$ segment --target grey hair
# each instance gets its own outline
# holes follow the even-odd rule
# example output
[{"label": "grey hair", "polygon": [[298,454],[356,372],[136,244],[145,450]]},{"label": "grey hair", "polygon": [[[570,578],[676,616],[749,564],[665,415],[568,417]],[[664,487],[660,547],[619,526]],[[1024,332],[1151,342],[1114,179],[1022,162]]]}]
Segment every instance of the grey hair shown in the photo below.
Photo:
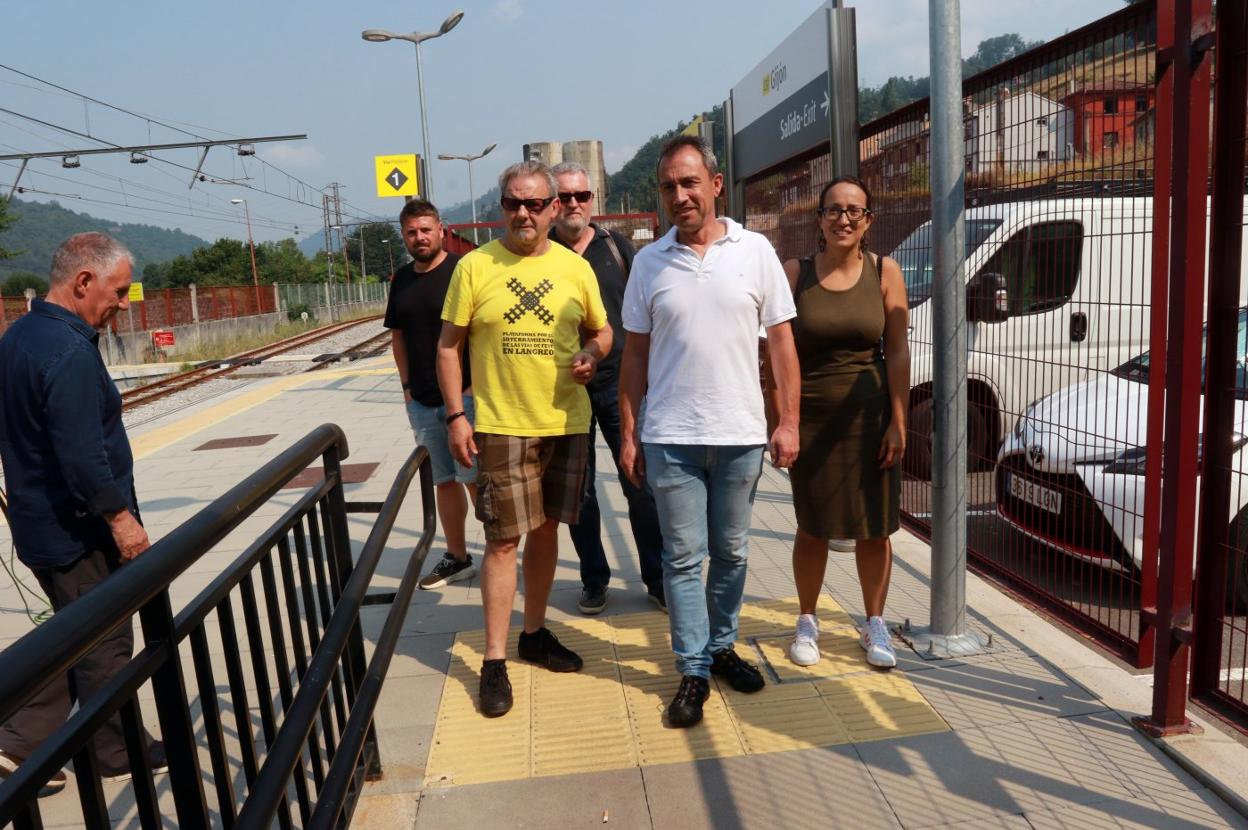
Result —
[{"label": "grey hair", "polygon": [[128,261],[133,269],[135,263],[134,256],[124,244],[109,235],[99,232],[86,232],[73,235],[64,241],[53,254],[50,270],[50,285],[55,286],[68,282],[81,271],[89,270],[102,277],[116,268],[122,260]]},{"label": "grey hair", "polygon": [[587,168],[583,164],[573,161],[565,161],[554,166],[551,170],[552,175],[556,177],[564,175],[584,175],[588,181],[589,175]]},{"label": "grey hair", "polygon": [[701,155],[703,162],[711,177],[717,175],[719,171],[717,160],[709,145],[701,137],[681,134],[670,139],[662,146],[656,167],[656,173],[667,159],[683,148],[688,147],[693,149]]},{"label": "grey hair", "polygon": [[548,184],[550,196],[555,196],[557,192],[557,183],[553,174],[548,166],[538,161],[524,161],[512,165],[503,170],[499,177],[499,186],[500,194],[505,195],[510,182],[514,179],[520,177],[536,177],[541,178]]}]

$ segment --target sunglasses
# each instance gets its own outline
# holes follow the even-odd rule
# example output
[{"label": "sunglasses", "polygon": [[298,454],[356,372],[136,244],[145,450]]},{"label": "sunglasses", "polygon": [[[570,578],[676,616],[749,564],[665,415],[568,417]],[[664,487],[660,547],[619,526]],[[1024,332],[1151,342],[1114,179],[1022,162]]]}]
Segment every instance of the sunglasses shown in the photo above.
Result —
[{"label": "sunglasses", "polygon": [[510,212],[515,212],[519,210],[522,205],[530,213],[536,213],[545,209],[553,202],[556,197],[536,198],[521,199],[507,196],[503,196],[500,200],[502,208]]},{"label": "sunglasses", "polygon": [[571,204],[574,200],[582,204],[588,203],[593,196],[592,192],[588,190],[573,192],[558,192],[558,198],[565,204]]}]

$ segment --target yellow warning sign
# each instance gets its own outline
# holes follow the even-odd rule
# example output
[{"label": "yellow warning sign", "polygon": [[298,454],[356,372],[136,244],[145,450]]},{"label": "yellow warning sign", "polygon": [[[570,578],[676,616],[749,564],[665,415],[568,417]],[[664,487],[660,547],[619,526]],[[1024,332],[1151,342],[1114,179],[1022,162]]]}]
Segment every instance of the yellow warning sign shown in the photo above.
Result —
[{"label": "yellow warning sign", "polygon": [[406,155],[388,155],[375,157],[375,171],[377,187],[378,197],[405,196],[417,196],[420,191],[418,179],[418,157],[415,153]]},{"label": "yellow warning sign", "polygon": [[144,302],[144,295],[143,284],[140,282],[132,282],[130,285],[128,298],[129,302]]}]

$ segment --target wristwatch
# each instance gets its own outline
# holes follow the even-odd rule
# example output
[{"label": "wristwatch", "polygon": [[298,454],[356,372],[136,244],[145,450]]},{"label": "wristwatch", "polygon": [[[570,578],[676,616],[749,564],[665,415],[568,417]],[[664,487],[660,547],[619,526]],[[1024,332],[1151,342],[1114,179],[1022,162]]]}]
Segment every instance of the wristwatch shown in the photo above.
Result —
[{"label": "wristwatch", "polygon": [[449,414],[445,418],[445,424],[448,426],[455,420],[460,417],[466,417],[466,412],[462,410],[457,412]]}]

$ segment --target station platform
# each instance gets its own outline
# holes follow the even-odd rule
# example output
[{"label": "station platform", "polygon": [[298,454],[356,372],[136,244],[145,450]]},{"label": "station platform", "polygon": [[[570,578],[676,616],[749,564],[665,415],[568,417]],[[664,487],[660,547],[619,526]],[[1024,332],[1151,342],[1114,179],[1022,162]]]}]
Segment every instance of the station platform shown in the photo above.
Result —
[{"label": "station platform", "polygon": [[[474,708],[483,641],[479,589],[475,580],[415,594],[375,715],[385,778],[366,785],[353,825],[359,827],[468,828],[566,827],[669,828],[1248,828],[1248,746],[1204,721],[1205,733],[1156,743],[1134,730],[1128,719],[1150,709],[1150,675],[1135,675],[972,575],[967,587],[970,624],[993,641],[985,653],[953,660],[928,660],[898,642],[899,668],[887,673],[869,668],[856,641],[863,608],[852,555],[831,552],[820,612],[822,661],[807,670],[790,664],[785,652],[797,611],[789,557],[795,529],[787,476],[766,464],[756,500],[739,652],[763,667],[769,685],[748,697],[715,685],[704,722],[688,731],[665,728],[661,712],[678,683],[668,646],[666,617],[648,603],[640,578],[621,490],[604,444],[597,448],[604,542],[614,573],[605,613],[590,619],[578,613],[579,575],[572,546],[564,528],[549,617],[553,631],[587,660],[583,672],[559,676],[512,661],[516,707],[503,718],[485,719]],[[383,357],[320,373],[256,380],[233,392],[144,424],[131,432],[141,510],[155,540],[321,423],[337,422],[349,437],[347,499],[381,500],[413,445],[393,364]],[[890,624],[927,622],[930,549],[903,531],[894,537],[896,556],[887,614]],[[173,607],[193,597],[302,491],[286,489],[173,584]],[[370,591],[392,592],[421,530],[420,499],[411,491]],[[14,584],[0,575],[0,647],[31,628]],[[67,792],[42,801],[45,827],[72,826],[76,799],[72,775]],[[105,785],[115,826],[138,826],[125,785]],[[375,640],[390,606],[378,603],[361,612],[365,641]],[[352,541],[358,550],[373,519],[352,516]],[[469,518],[469,552],[480,555],[484,537]],[[173,815],[167,780],[157,778],[161,806]],[[158,729],[150,697],[141,702],[149,729]],[[0,555],[8,558],[12,542],[0,523]],[[445,549],[439,536],[429,556],[429,568]],[[522,599],[518,596],[512,624],[518,632]]]}]

